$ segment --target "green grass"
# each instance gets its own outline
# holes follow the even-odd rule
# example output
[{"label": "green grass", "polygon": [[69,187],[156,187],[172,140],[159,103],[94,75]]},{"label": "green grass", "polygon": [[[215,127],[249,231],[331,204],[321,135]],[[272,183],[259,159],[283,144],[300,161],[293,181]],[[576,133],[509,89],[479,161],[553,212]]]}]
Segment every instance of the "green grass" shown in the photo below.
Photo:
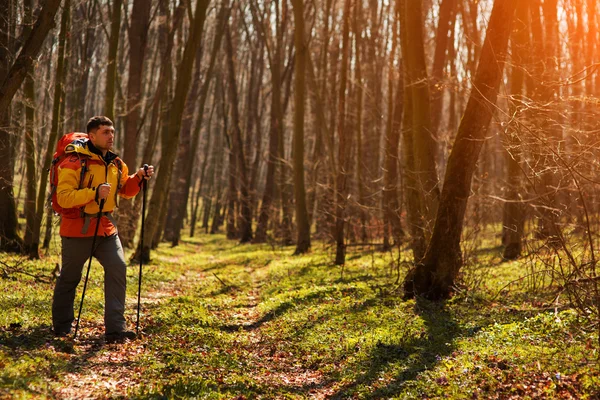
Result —
[{"label": "green grass", "polygon": [[[43,261],[26,263],[26,272],[0,280],[0,397],[33,398],[73,397],[76,392],[95,398],[152,398],[249,399],[354,398],[363,399],[398,398],[599,398],[598,337],[579,328],[585,324],[572,310],[540,311],[538,305],[550,301],[551,291],[529,292],[523,262],[501,263],[498,249],[483,243],[464,271],[464,289],[445,304],[420,300],[403,301],[397,282],[406,273],[405,267],[396,268],[390,253],[352,252],[344,269],[333,265],[330,250],[317,243],[309,255],[292,257],[293,248],[276,248],[266,245],[239,245],[220,236],[187,237],[176,249],[162,244],[144,270],[142,319],[143,338],[124,345],[105,345],[102,339],[103,292],[101,267],[94,261],[83,312],[80,339],[54,339],[49,331],[52,282],[36,282],[32,275],[49,277],[59,255],[52,254]],[[134,326],[137,289],[137,268],[128,269],[128,305],[126,317]]]}]

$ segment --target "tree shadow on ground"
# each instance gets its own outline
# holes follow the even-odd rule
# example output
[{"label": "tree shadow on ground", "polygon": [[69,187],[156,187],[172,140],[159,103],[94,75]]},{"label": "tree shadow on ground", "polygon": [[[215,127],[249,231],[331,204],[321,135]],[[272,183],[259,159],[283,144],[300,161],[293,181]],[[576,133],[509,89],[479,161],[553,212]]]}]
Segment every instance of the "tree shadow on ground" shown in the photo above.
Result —
[{"label": "tree shadow on ground", "polygon": [[[50,367],[50,375],[57,377],[62,376],[66,373],[74,373],[86,368],[89,364],[91,359],[103,346],[103,341],[97,338],[80,338],[76,341],[72,339],[72,335],[68,337],[55,337],[49,325],[41,325],[25,329],[14,325],[8,329],[0,329],[0,348],[4,356],[13,359],[15,363],[18,360],[31,363],[32,367],[23,372],[16,374],[9,373],[1,374],[0,386],[22,390],[27,392],[34,397],[47,395],[36,390],[36,385],[29,384],[39,379],[39,374],[47,374]],[[53,356],[47,352],[69,354],[67,358],[59,356],[57,362],[53,362],[40,373],[37,369],[36,357],[42,357],[50,360]],[[26,355],[29,361],[24,361]]]},{"label": "tree shadow on ground", "polygon": [[382,374],[394,366],[402,366],[403,370],[394,377],[388,384],[369,393],[363,398],[374,399],[385,398],[399,393],[406,384],[418,378],[420,374],[435,367],[442,357],[449,355],[455,350],[454,339],[460,336],[472,335],[473,332],[459,326],[452,316],[445,308],[443,303],[437,304],[419,298],[415,305],[415,312],[423,318],[426,329],[418,336],[405,341],[401,337],[396,341],[386,343],[378,342],[372,349],[368,357],[355,368],[356,373],[351,382],[337,391],[331,398],[336,399],[342,399],[355,396],[360,387],[370,387],[379,380]]}]

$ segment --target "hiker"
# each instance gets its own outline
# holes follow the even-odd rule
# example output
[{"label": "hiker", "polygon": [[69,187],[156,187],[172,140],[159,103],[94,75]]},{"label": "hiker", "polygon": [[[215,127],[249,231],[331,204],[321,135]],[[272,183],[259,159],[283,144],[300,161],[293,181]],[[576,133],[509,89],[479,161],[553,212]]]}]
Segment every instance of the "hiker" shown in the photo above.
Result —
[{"label": "hiker", "polygon": [[[54,335],[65,336],[69,334],[74,317],[73,307],[76,289],[81,279],[83,266],[92,254],[104,268],[104,283],[105,307],[104,318],[106,343],[114,343],[135,338],[135,333],[127,330],[124,316],[126,287],[126,264],[123,250],[112,213],[117,205],[117,195],[126,198],[132,198],[137,194],[144,179],[150,179],[154,172],[154,167],[141,168],[129,176],[127,165],[112,152],[115,136],[113,122],[105,116],[94,116],[87,123],[88,138],[76,140],[64,147],[64,159],[59,161],[57,169],[56,199],[61,213],[60,235],[62,242],[62,269],[55,286],[52,307],[52,316]],[[104,208],[99,219],[100,203]]]}]

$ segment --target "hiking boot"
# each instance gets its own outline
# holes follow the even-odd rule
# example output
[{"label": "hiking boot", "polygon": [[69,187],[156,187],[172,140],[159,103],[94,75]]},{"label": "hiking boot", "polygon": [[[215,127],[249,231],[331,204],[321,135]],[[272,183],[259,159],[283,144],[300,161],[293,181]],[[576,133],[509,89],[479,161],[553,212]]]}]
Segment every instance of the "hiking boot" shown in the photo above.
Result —
[{"label": "hiking boot", "polygon": [[70,333],[70,329],[66,329],[54,328],[53,331],[55,337],[65,337],[69,335]]},{"label": "hiking boot", "polygon": [[123,332],[118,332],[106,333],[105,335],[105,339],[106,343],[110,344],[115,343],[122,343],[126,341],[127,340],[132,340],[136,338],[136,333],[132,331],[121,331]]}]

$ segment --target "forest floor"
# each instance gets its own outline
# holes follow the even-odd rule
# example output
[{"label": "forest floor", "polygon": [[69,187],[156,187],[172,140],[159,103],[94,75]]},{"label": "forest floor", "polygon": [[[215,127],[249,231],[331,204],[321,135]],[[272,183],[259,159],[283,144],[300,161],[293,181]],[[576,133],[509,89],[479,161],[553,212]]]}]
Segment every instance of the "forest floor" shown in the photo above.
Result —
[{"label": "forest floor", "polygon": [[[218,235],[184,239],[178,247],[161,244],[144,270],[142,293],[141,338],[124,344],[106,344],[103,335],[102,267],[94,261],[86,295],[78,339],[53,337],[50,330],[53,270],[60,257],[55,249],[41,261],[32,262],[0,253],[0,398],[138,398],[261,399],[498,398],[600,398],[600,376],[597,335],[580,328],[586,325],[572,310],[548,304],[549,289],[535,291],[521,262],[501,262],[498,248],[479,249],[472,265],[464,270],[462,290],[450,301],[435,304],[424,300],[403,300],[399,284],[407,270],[401,253],[379,253],[367,248],[351,248],[345,268],[332,265],[333,249],[317,243],[310,254],[292,257],[293,248],[267,245],[240,245]],[[127,319],[135,330],[138,266],[128,268]]]}]

